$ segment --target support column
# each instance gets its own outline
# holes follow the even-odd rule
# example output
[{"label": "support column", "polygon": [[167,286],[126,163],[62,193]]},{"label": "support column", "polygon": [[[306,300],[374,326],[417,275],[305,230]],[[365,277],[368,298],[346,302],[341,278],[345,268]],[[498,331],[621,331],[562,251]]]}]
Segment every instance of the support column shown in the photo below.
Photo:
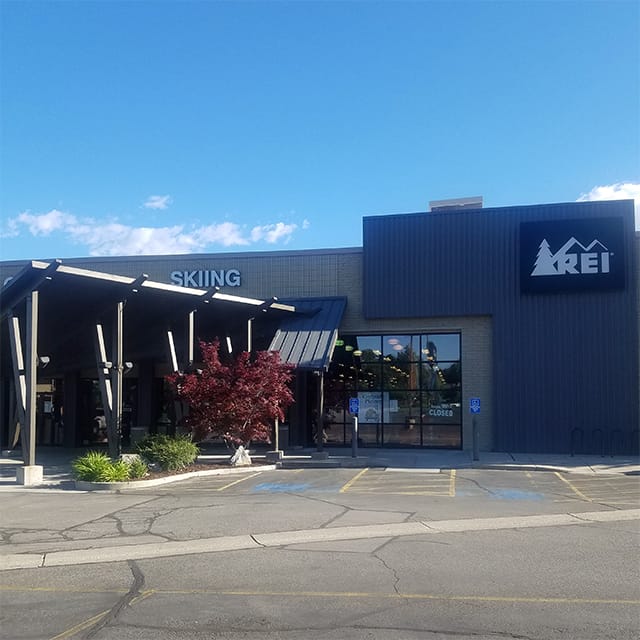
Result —
[{"label": "support column", "polygon": [[116,304],[113,339],[113,354],[114,360],[111,372],[113,400],[113,406],[111,419],[112,423],[109,430],[109,446],[110,454],[113,458],[117,458],[121,454],[122,438],[123,387],[123,372],[124,368],[123,355],[123,318],[124,302],[121,301]]},{"label": "support column", "polygon": [[187,366],[190,367],[193,365],[194,359],[194,352],[195,330],[195,311],[191,311],[188,315],[187,328]]},{"label": "support column", "polygon": [[323,440],[324,432],[324,424],[323,420],[324,414],[324,370],[320,370],[319,372],[314,372],[318,377],[318,387],[317,410],[316,429],[316,451],[312,453],[312,459],[324,459],[328,458],[328,454],[324,449],[324,444]]},{"label": "support column", "polygon": [[37,353],[38,315],[39,292],[33,290],[26,300],[26,322],[27,326],[26,347],[26,363],[25,376],[26,388],[25,425],[22,433],[23,439],[23,455],[24,465],[16,469],[16,479],[18,484],[28,485],[39,484],[43,479],[43,467],[35,464],[36,420],[36,394],[38,358]]},{"label": "support column", "polygon": [[254,317],[248,319],[247,324],[247,351],[250,355],[252,351],[253,331],[253,323]]}]

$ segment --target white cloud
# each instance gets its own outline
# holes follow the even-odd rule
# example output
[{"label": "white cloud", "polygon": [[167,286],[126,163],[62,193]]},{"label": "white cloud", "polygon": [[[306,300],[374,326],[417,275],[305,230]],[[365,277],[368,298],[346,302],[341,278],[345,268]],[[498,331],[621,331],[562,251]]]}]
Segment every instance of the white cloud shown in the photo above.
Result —
[{"label": "white cloud", "polygon": [[56,231],[62,230],[76,223],[76,219],[73,215],[54,209],[47,213],[38,215],[31,214],[30,212],[22,212],[14,219],[9,222],[10,227],[16,229],[21,225],[26,226],[28,231],[34,236],[47,236]]},{"label": "white cloud", "polygon": [[292,234],[297,228],[297,224],[286,224],[282,222],[277,222],[279,223],[253,227],[251,231],[251,241],[256,242],[263,240],[271,244],[277,243],[278,241],[283,240],[285,244],[289,241]]},{"label": "white cloud", "polygon": [[632,183],[617,183],[609,185],[597,186],[587,193],[581,194],[577,201],[613,200],[630,199],[634,200],[636,224],[636,229],[640,229],[640,183]]},{"label": "white cloud", "polygon": [[260,242],[275,243],[279,242],[286,243],[297,228],[296,224],[286,224],[282,222],[255,227],[249,232],[242,226],[232,222],[199,226],[176,225],[163,227],[136,227],[120,223],[116,220],[102,221],[89,218],[81,218],[55,209],[43,214],[24,212],[11,219],[7,220],[1,235],[7,237],[18,237],[23,234],[34,236],[50,236],[58,234],[74,244],[83,246],[90,256],[182,254],[215,250],[215,245],[224,247],[245,246]]},{"label": "white cloud", "polygon": [[229,222],[209,225],[194,230],[194,236],[203,247],[211,243],[218,243],[224,246],[243,245],[249,244],[249,240],[243,236],[242,229],[239,225]]},{"label": "white cloud", "polygon": [[183,232],[183,227],[179,225],[168,227],[155,228],[149,227],[132,227],[115,222],[106,224],[93,226],[81,225],[68,229],[68,233],[77,244],[82,244],[89,248],[89,254],[95,256],[179,254],[188,253],[199,248],[197,244],[190,235]]},{"label": "white cloud", "polygon": [[159,210],[166,210],[172,202],[171,195],[153,195],[148,197],[143,206],[148,209]]}]

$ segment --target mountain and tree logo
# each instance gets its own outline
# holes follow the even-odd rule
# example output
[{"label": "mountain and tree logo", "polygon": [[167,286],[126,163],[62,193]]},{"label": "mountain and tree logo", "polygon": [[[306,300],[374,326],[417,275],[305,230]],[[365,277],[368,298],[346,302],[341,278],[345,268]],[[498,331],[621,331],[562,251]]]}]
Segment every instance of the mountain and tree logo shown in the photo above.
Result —
[{"label": "mountain and tree logo", "polygon": [[542,293],[618,289],[625,288],[625,230],[623,217],[606,218],[558,219],[554,220],[524,221],[520,222],[520,290],[524,293]]},{"label": "mountain and tree logo", "polygon": [[579,242],[574,236],[567,241],[553,254],[549,243],[545,237],[540,244],[531,276],[549,276],[569,274],[585,274],[610,273],[610,256],[612,255],[603,243],[596,239],[586,246]]}]

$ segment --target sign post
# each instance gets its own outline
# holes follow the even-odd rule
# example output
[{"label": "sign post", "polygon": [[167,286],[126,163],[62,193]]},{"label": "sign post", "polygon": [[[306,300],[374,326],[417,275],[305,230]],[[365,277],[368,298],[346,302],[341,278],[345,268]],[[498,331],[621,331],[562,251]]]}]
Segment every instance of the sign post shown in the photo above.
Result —
[{"label": "sign post", "polygon": [[352,436],[352,458],[357,458],[358,452],[357,453],[358,441],[358,422],[359,404],[359,400],[357,397],[353,398],[353,397],[349,399],[349,412],[353,415]]},{"label": "sign post", "polygon": [[477,416],[481,410],[481,399],[476,397],[477,398],[470,398],[470,403],[469,407],[470,413],[473,415],[472,422],[473,457],[474,462],[475,461],[479,460],[479,437],[477,421]]}]

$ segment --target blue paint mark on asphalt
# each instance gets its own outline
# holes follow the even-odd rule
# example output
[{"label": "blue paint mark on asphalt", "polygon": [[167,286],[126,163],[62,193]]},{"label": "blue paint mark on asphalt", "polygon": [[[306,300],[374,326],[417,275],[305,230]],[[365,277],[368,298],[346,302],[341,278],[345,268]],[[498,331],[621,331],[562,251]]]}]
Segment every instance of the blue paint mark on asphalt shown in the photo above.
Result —
[{"label": "blue paint mark on asphalt", "polygon": [[272,493],[289,492],[304,492],[312,486],[308,483],[291,484],[283,483],[262,483],[257,485],[253,489],[254,492],[268,492]]},{"label": "blue paint mark on asphalt", "polygon": [[488,489],[493,497],[496,497],[500,499],[517,500],[544,500],[544,495],[538,493],[514,489]]}]

